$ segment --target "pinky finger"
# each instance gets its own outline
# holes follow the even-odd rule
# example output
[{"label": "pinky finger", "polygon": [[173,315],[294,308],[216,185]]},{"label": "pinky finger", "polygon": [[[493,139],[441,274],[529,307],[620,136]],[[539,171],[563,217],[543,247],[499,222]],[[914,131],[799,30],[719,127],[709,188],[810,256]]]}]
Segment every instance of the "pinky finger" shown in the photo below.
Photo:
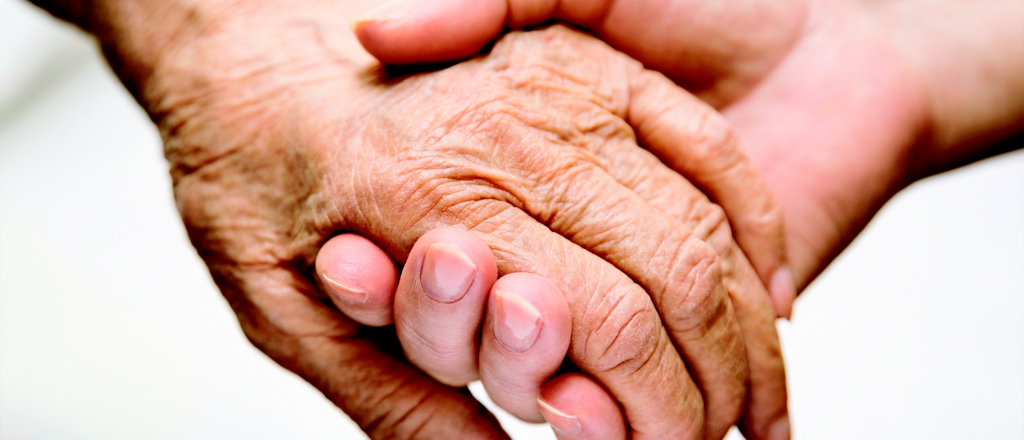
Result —
[{"label": "pinky finger", "polygon": [[560,440],[619,440],[627,438],[626,425],[620,408],[616,402],[604,388],[588,376],[578,373],[566,373],[553,378],[543,385],[538,403],[542,414]]}]

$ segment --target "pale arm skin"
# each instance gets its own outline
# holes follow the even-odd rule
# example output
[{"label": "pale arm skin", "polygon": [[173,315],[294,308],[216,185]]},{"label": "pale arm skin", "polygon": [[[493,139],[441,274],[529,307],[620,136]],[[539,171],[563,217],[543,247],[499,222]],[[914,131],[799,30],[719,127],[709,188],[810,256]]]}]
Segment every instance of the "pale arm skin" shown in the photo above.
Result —
[{"label": "pale arm skin", "polygon": [[[370,13],[354,25],[361,40],[370,52],[387,63],[406,63],[452,59],[473,52],[505,26],[518,27],[555,19],[583,26],[621,50],[677,81],[717,108],[736,126],[744,146],[784,211],[789,259],[797,285],[802,291],[860,231],[883,204],[900,190],[919,179],[1021,146],[1024,123],[1024,3],[1014,0],[965,1],[961,0],[928,1],[794,0],[711,2],[687,0],[438,0],[407,8],[397,2]],[[785,316],[792,302],[776,296],[776,305]],[[457,19],[443,11],[465,11]],[[428,40],[417,38],[426,32],[434,37]]]},{"label": "pale arm skin", "polygon": [[722,117],[666,80],[589,36],[562,27],[505,36],[487,55],[436,72],[399,76],[385,74],[360,48],[346,25],[366,9],[364,4],[330,1],[271,2],[107,0],[88,3],[54,1],[43,6],[98,36],[114,69],[161,129],[179,210],[192,240],[252,342],[279,363],[311,382],[374,437],[504,436],[492,417],[469,395],[436,382],[394,355],[386,333],[368,331],[338,312],[312,276],[317,249],[332,236],[351,231],[371,239],[402,265],[417,239],[432,228],[455,225],[485,240],[501,273],[528,272],[548,278],[566,298],[572,317],[570,359],[607,389],[622,406],[633,438],[718,438],[743,414],[746,431],[765,439],[775,426],[787,426],[784,372],[768,294],[734,241],[722,211],[688,182],[635,144],[637,135],[679,158],[688,145],[729,153],[726,172],[754,176]]}]

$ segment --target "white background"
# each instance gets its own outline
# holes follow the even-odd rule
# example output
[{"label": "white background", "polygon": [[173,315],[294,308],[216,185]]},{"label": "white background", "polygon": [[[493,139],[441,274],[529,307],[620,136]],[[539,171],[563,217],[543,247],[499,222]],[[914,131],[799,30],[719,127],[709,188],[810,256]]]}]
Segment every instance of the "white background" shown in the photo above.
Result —
[{"label": "white background", "polygon": [[[248,344],[188,241],[176,213],[158,135],[148,119],[110,73],[91,39],[20,0],[0,0],[0,437],[4,439],[319,439],[362,438],[357,428],[314,389],[276,365]],[[918,183],[894,199],[855,242],[798,301],[793,324],[780,323],[789,374],[795,439],[1024,439],[1024,152],[1017,152]],[[546,427],[505,420],[515,438],[551,438]]]}]

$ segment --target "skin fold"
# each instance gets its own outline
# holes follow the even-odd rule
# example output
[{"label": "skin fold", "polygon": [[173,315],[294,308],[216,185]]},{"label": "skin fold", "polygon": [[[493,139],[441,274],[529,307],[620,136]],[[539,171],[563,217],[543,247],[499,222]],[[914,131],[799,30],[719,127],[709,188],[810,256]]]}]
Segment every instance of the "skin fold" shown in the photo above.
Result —
[{"label": "skin fold", "polygon": [[725,175],[754,176],[741,153],[727,124],[709,107],[594,38],[562,26],[506,35],[481,57],[426,73],[412,69],[383,70],[358,46],[347,24],[368,6],[354,2],[110,1],[83,6],[76,2],[45,3],[41,6],[97,35],[115,71],[157,124],[163,136],[179,210],[191,239],[236,314],[247,337],[274,360],[311,382],[375,438],[504,437],[492,416],[465,392],[440,384],[407,363],[390,331],[364,328],[335,309],[313,272],[318,249],[331,237],[347,230],[369,238],[402,266],[418,238],[439,226],[456,226],[476,234],[493,253],[498,275],[523,272],[545,277],[565,296],[573,325],[568,357],[621,403],[633,438],[718,438],[745,413],[755,434],[786,421],[784,370],[773,322],[775,314],[760,279],[735,242],[722,209],[636,142],[638,137],[668,153],[694,144],[728,158]]}]

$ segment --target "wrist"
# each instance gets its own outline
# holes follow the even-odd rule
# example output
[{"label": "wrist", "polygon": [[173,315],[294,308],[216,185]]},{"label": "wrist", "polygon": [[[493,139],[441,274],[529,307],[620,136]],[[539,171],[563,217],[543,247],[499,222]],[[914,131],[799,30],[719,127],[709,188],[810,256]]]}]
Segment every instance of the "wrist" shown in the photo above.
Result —
[{"label": "wrist", "polygon": [[1020,43],[1024,38],[1024,28],[1020,27],[1019,20],[1024,18],[1024,4],[1011,0],[993,0],[982,2],[947,0],[937,2],[911,1],[879,3],[874,15],[894,49],[914,73],[926,95],[927,109],[923,122],[925,129],[913,147],[910,157],[909,183],[1004,151],[1000,142],[1020,131],[1024,126],[1024,48]]}]

